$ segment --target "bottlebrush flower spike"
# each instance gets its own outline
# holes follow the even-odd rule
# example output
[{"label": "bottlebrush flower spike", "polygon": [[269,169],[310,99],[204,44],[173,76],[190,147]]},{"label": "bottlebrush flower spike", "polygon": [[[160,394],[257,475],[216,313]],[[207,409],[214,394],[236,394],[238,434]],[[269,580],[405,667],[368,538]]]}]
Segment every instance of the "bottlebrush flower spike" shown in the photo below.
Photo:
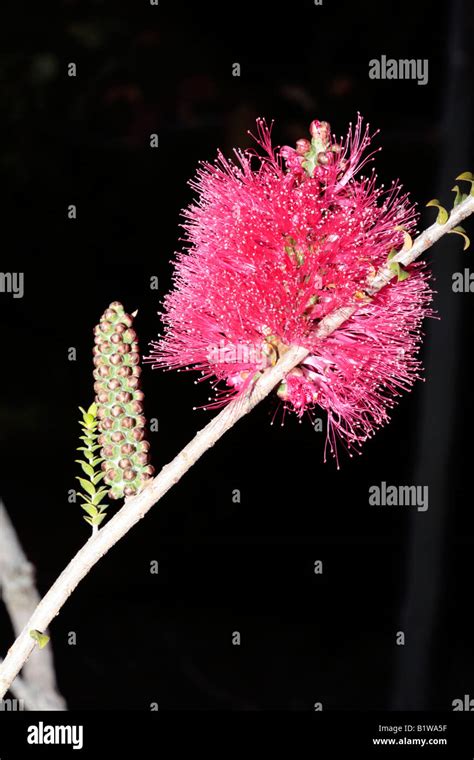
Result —
[{"label": "bottlebrush flower spike", "polygon": [[100,455],[104,460],[100,466],[104,472],[104,483],[110,487],[108,494],[114,500],[137,493],[152,476],[155,469],[148,463],[149,442],[145,440],[146,419],[143,415],[142,399],[144,395],[140,388],[140,356],[136,333],[132,328],[133,318],[125,312],[122,304],[114,301],[104,313],[99,324],[95,329],[94,372],[98,425],[100,434],[96,442],[101,446]]},{"label": "bottlebrush flower spike", "polygon": [[[413,206],[396,181],[388,190],[377,186],[373,169],[369,177],[356,175],[373,155],[365,155],[372,139],[360,116],[341,144],[333,139],[328,122],[312,121],[309,139],[300,139],[295,149],[286,146],[277,151],[272,147],[270,129],[259,119],[257,141],[264,153],[235,151],[236,160],[230,162],[219,153],[215,163],[202,163],[191,186],[198,192],[197,200],[184,211],[185,249],[176,256],[173,291],[165,297],[163,316],[165,334],[153,344],[149,359],[155,367],[199,369],[203,377],[226,383],[224,389],[217,392],[215,406],[245,392],[256,373],[273,364],[287,347],[296,344],[307,348],[311,354],[287,376],[276,392],[286,408],[300,416],[318,405],[328,414],[327,441],[336,455],[336,438],[341,438],[349,448],[360,445],[387,421],[396,398],[419,377],[420,365],[416,358],[423,318],[430,313],[431,294],[424,265],[416,263],[371,298],[370,282],[391,253],[400,251],[414,229],[416,216]],[[356,304],[360,307],[346,323],[323,341],[314,334],[320,320],[335,308]]]}]

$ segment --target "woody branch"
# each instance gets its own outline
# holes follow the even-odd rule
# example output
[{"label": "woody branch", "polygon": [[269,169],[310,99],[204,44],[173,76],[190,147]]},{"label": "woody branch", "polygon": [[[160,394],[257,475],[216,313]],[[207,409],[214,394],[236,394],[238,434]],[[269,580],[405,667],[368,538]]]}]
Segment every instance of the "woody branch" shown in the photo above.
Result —
[{"label": "woody branch", "polygon": [[[310,351],[300,346],[291,346],[281,357],[275,365],[264,372],[244,396],[231,402],[193,438],[175,458],[161,470],[145,489],[135,496],[126,499],[125,504],[109,522],[87,541],[65,569],[42,600],[10,649],[0,669],[0,698],[4,694],[29,657],[35,645],[30,635],[31,630],[44,631],[59,612],[70,595],[95,564],[170,490],[200,457],[210,448],[240,419],[248,413],[278,385],[289,371],[303,361]],[[474,196],[469,196],[453,209],[446,223],[432,225],[416,238],[410,250],[403,250],[391,259],[390,263],[398,262],[405,267],[414,261],[445,234],[452,230],[474,211]],[[322,319],[316,330],[316,336],[323,339],[327,337],[342,325],[360,306],[359,302],[335,310]],[[370,295],[374,295],[392,280],[396,275],[387,263],[379,270],[365,290]]]}]

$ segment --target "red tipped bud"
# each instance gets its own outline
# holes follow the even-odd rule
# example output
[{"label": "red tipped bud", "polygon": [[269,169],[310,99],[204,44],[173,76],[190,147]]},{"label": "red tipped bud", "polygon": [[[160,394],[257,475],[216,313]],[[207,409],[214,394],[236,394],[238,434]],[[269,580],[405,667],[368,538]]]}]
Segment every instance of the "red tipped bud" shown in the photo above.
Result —
[{"label": "red tipped bud", "polygon": [[311,145],[310,141],[304,138],[301,138],[297,140],[296,145],[296,152],[300,155],[304,155],[311,149]]},{"label": "red tipped bud", "polygon": [[313,138],[318,138],[325,144],[329,144],[331,139],[331,133],[330,124],[325,121],[313,120],[310,126],[310,133]]}]

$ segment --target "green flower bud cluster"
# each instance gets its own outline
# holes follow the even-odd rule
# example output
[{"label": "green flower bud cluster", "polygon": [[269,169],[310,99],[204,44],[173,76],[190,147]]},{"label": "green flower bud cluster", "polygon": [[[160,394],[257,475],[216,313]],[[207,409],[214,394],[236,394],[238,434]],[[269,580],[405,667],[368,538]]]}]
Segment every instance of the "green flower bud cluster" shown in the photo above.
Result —
[{"label": "green flower bud cluster", "polygon": [[100,455],[103,460],[101,466],[104,473],[104,482],[109,488],[108,497],[115,499],[136,494],[153,475],[154,469],[149,463],[149,443],[145,438],[146,419],[143,413],[143,393],[140,388],[140,356],[136,333],[133,328],[133,317],[126,313],[121,303],[114,301],[104,313],[99,324],[95,327],[94,371],[98,426],[99,432],[97,443],[101,446]]}]

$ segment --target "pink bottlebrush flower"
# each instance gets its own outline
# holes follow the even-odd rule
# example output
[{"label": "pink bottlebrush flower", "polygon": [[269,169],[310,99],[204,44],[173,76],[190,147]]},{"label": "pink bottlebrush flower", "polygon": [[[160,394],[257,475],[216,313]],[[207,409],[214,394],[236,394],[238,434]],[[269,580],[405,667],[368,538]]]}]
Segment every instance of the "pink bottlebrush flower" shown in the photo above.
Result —
[{"label": "pink bottlebrush flower", "polygon": [[[360,116],[341,144],[336,143],[326,122],[313,121],[310,128],[311,140],[299,139],[296,149],[286,146],[277,151],[272,147],[270,131],[262,120],[258,120],[258,143],[265,153],[261,157],[253,151],[235,151],[236,161],[228,161],[220,152],[214,164],[202,163],[191,186],[197,191],[198,199],[185,210],[186,249],[176,256],[173,291],[164,298],[164,336],[153,344],[149,359],[155,367],[199,369],[203,377],[225,382],[225,390],[219,391],[215,403],[222,404],[244,391],[256,373],[275,363],[283,347],[298,344],[311,352],[301,365],[289,373],[277,392],[285,407],[300,416],[318,406],[328,413],[328,444],[335,455],[337,437],[350,448],[359,445],[386,421],[397,396],[419,377],[420,365],[416,358],[422,321],[429,313],[431,294],[423,264],[411,265],[409,279],[392,282],[370,300],[365,292],[377,269],[385,263],[390,252],[402,248],[405,234],[415,227],[416,213],[397,182],[387,190],[377,186],[375,173],[364,177],[355,176],[373,154],[363,156],[372,139]],[[355,314],[328,338],[320,340],[314,335],[319,321],[336,308],[356,303],[362,304]]]}]

